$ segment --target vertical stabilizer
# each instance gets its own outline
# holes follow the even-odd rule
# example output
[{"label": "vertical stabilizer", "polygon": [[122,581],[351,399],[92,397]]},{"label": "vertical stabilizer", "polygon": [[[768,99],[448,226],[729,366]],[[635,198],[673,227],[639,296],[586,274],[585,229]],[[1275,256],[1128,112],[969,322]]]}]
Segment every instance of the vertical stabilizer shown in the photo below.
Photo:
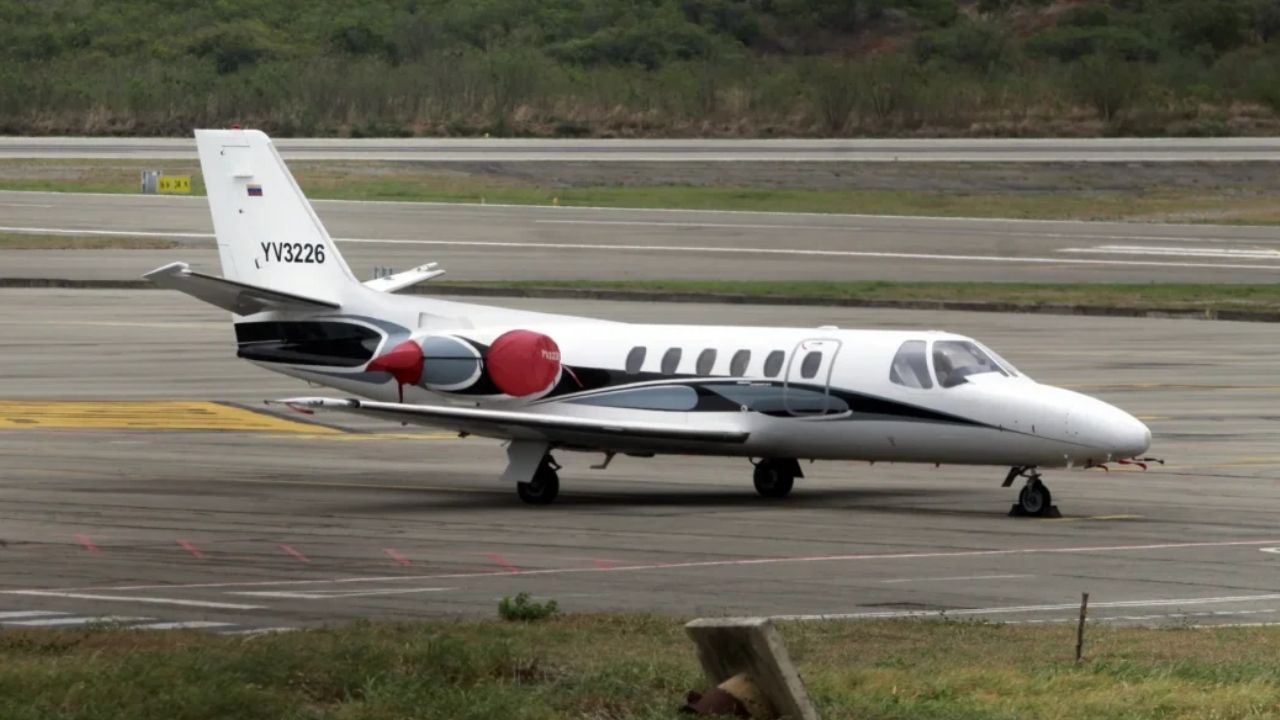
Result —
[{"label": "vertical stabilizer", "polygon": [[359,285],[267,135],[257,130],[196,130],[195,135],[224,277],[233,281],[340,304],[346,287]]}]

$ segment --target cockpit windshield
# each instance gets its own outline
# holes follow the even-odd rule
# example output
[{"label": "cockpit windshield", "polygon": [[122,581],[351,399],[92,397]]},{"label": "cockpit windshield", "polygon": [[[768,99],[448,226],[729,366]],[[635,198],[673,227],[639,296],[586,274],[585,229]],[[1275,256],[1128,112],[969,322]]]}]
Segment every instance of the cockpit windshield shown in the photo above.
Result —
[{"label": "cockpit windshield", "polygon": [[966,377],[984,373],[998,373],[1003,376],[1010,375],[1005,369],[974,343],[969,341],[942,340],[933,342],[933,363],[939,386],[946,388],[954,387],[967,381]]},{"label": "cockpit windshield", "polygon": [[980,343],[974,343],[985,353],[992,359],[1011,376],[1016,377],[1020,376],[1020,371],[1006,359],[990,348]]}]

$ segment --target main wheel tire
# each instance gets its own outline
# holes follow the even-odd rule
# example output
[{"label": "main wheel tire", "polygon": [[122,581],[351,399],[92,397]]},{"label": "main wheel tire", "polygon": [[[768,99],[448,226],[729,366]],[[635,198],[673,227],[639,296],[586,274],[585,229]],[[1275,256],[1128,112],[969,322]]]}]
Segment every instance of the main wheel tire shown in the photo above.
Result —
[{"label": "main wheel tire", "polygon": [[552,503],[558,495],[559,487],[558,473],[545,463],[538,470],[531,481],[517,483],[517,494],[524,503],[532,505],[546,505]]},{"label": "main wheel tire", "polygon": [[1019,493],[1018,500],[1019,507],[1025,514],[1033,516],[1044,516],[1050,513],[1052,505],[1052,497],[1048,488],[1042,483],[1037,481],[1026,484]]},{"label": "main wheel tire", "polygon": [[794,484],[794,475],[783,466],[782,465],[765,461],[756,465],[753,475],[753,483],[758,494],[767,498],[783,498],[790,494]]}]

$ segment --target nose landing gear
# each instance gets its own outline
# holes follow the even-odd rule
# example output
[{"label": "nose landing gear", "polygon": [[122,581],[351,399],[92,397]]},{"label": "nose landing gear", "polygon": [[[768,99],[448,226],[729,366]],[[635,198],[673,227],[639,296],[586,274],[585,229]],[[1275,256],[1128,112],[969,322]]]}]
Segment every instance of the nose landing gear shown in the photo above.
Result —
[{"label": "nose landing gear", "polygon": [[753,480],[756,491],[763,497],[770,498],[784,498],[791,492],[796,477],[804,477],[797,460],[793,459],[763,459],[755,464]]},{"label": "nose landing gear", "polygon": [[1018,496],[1018,500],[1011,508],[1009,515],[1013,517],[1035,517],[1058,518],[1061,514],[1057,507],[1052,504],[1052,493],[1042,481],[1041,476],[1033,466],[1015,466],[1009,472],[1002,486],[1009,488],[1017,477],[1026,477],[1026,482]]}]

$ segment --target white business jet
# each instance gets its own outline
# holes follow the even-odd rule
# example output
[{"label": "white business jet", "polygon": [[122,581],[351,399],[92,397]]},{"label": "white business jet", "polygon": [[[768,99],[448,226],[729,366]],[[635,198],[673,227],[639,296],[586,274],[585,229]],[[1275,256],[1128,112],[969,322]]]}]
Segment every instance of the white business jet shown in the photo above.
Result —
[{"label": "white business jet", "polygon": [[158,286],[177,290],[233,313],[239,356],[265,368],[340,391],[346,397],[303,397],[274,401],[307,412],[343,412],[509,441],[504,477],[530,505],[552,503],[559,491],[555,450],[602,452],[605,466],[618,453],[649,458],[660,453],[747,457],[754,465],[754,487],[762,497],[784,498],[802,474],[799,459],[986,465],[1008,467],[1003,486],[1025,477],[1015,510],[1032,516],[1052,512],[1051,496],[1038,470],[1140,462],[1152,439],[1147,427],[1128,413],[1088,396],[1035,382],[977,340],[944,332],[635,324],[546,314],[397,294],[394,292],[442,273],[433,264],[363,283],[356,279],[265,133],[249,130],[200,130],[195,133],[224,277],[195,272],[183,263],[170,264],[144,276]]}]

